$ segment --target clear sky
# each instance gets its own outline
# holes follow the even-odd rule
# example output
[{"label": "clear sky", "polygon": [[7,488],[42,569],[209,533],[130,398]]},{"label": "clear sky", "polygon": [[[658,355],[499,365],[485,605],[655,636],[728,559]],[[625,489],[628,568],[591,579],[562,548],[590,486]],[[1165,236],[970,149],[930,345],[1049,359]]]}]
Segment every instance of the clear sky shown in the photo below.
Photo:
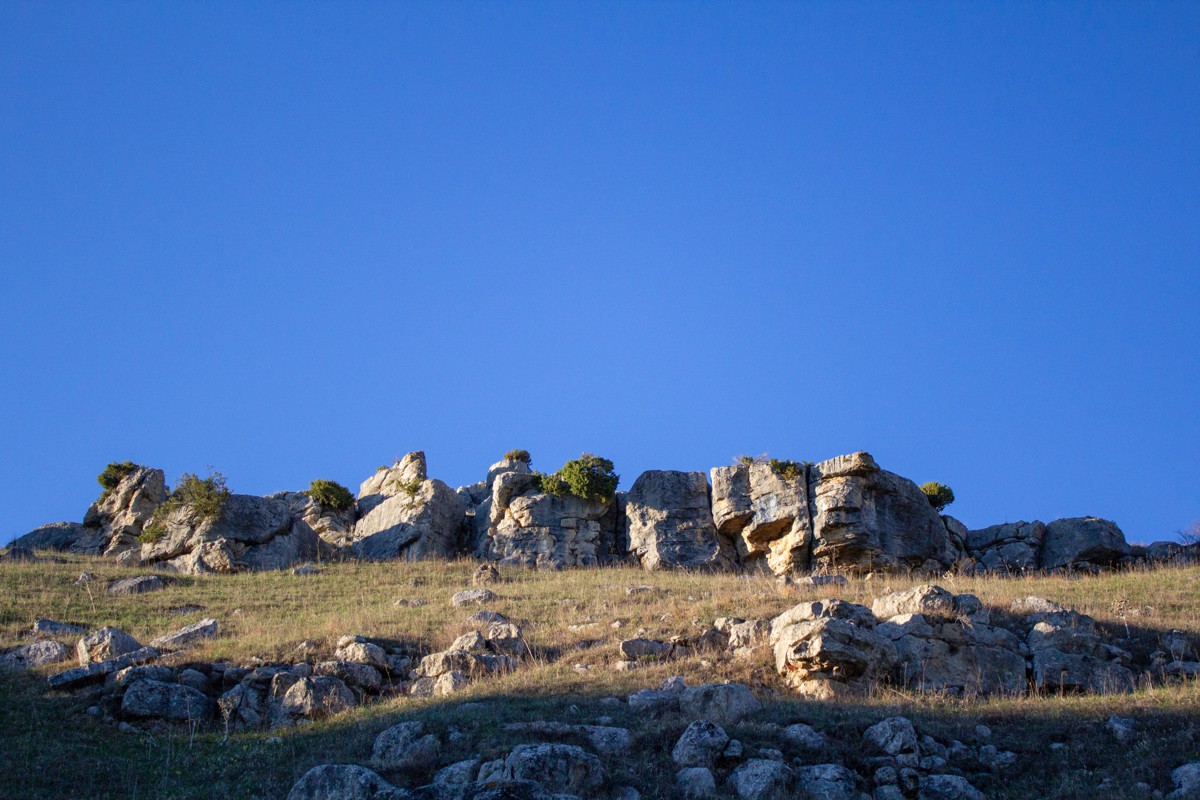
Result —
[{"label": "clear sky", "polygon": [[745,453],[815,461],[863,448],[900,475],[951,484],[959,501],[948,510],[974,528],[1009,520],[1095,515],[1115,519],[1134,542],[1170,538],[1200,512],[1200,3],[3,3],[0,16],[0,541],[52,520],[81,520],[106,462],[129,459],[179,473],[219,468],[235,491],[263,494],[330,477],[355,489],[377,466],[416,448],[426,450],[431,474],[455,486],[476,481],[507,448],[527,448],[544,471],[589,450],[613,459],[626,489],[643,469],[706,470]]}]

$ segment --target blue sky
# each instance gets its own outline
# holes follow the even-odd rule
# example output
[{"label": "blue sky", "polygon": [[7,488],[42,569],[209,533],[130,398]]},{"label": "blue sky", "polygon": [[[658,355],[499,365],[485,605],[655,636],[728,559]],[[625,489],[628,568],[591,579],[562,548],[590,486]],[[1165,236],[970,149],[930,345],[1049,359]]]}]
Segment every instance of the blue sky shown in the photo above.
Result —
[{"label": "blue sky", "polygon": [[424,448],[432,475],[455,485],[476,481],[505,449],[527,447],[542,470],[589,450],[613,459],[626,489],[643,469],[706,469],[744,452],[815,461],[862,448],[901,475],[951,484],[959,499],[949,510],[970,525],[1093,514],[1115,519],[1135,542],[1169,538],[1200,513],[1200,4],[1182,3],[310,3],[11,3],[0,8],[0,509],[0,541],[56,519],[81,519],[107,461],[130,459],[179,473],[219,468],[236,492],[267,493],[330,477],[355,488],[382,462]]}]

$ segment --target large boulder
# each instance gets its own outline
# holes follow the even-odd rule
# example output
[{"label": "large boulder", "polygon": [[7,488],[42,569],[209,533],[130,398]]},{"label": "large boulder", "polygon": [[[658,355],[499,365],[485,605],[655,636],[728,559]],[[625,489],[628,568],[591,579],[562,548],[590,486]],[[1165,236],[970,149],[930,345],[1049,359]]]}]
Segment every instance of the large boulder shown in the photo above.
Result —
[{"label": "large boulder", "polygon": [[1137,681],[1130,667],[1132,654],[1104,641],[1091,617],[1069,610],[1031,614],[1026,620],[1033,624],[1027,639],[1032,658],[1032,673],[1034,685],[1040,690],[1054,692],[1122,693],[1132,691]]},{"label": "large boulder", "polygon": [[573,794],[583,797],[591,797],[605,780],[605,770],[597,757],[577,746],[564,744],[524,744],[514,748],[505,759],[499,778],[503,780],[529,780],[538,783],[548,791]]},{"label": "large boulder", "polygon": [[285,800],[406,800],[411,796],[408,792],[398,789],[370,770],[356,765],[321,765],[311,769],[296,782]]},{"label": "large boulder", "polygon": [[921,690],[966,697],[997,694],[1011,696],[1023,693],[1026,688],[1026,647],[1016,635],[1004,629],[982,624],[965,624],[961,620],[904,613],[878,625],[874,630],[892,642],[898,655],[893,675],[898,684]]},{"label": "large boulder", "polygon": [[916,484],[907,479],[880,469],[869,453],[856,452],[807,467],[809,497],[814,531],[811,566],[815,570],[832,572],[914,568],[934,569],[950,566],[961,557],[945,524]]},{"label": "large boulder", "polygon": [[1059,519],[1046,525],[1038,566],[1044,569],[1052,569],[1066,567],[1081,563],[1111,566],[1130,553],[1130,548],[1123,533],[1114,522],[1094,517]]},{"label": "large boulder", "polygon": [[708,483],[703,473],[655,470],[644,472],[634,483],[626,497],[626,527],[630,549],[646,569],[673,568],[725,569],[736,565],[736,557],[729,538],[717,533],[710,507]]},{"label": "large boulder", "polygon": [[16,539],[10,546],[15,549],[66,551],[72,548],[83,539],[90,537],[93,542],[92,549],[94,553],[98,544],[97,529],[88,528],[79,523],[65,521],[46,524]]},{"label": "large boulder", "polygon": [[334,551],[348,547],[352,544],[356,517],[356,508],[353,504],[347,508],[338,510],[326,507],[314,500],[305,492],[283,492],[271,496],[287,503],[295,528],[306,528]]},{"label": "large boulder", "polygon": [[159,563],[178,572],[193,574],[247,570],[268,570],[285,568],[317,557],[321,548],[321,541],[309,527],[296,525],[289,502],[279,495],[265,497],[233,494],[226,499],[217,517],[200,518],[186,502],[171,510],[161,521],[164,530],[156,540],[142,545],[139,554],[140,564]]},{"label": "large boulder", "polygon": [[106,627],[91,633],[79,640],[76,649],[79,662],[81,666],[86,666],[90,663],[112,660],[141,649],[142,645],[130,635],[116,628]]},{"label": "large boulder", "polygon": [[717,759],[731,740],[722,727],[708,720],[697,720],[689,725],[677,741],[672,751],[672,761],[679,767],[713,767]]},{"label": "large boulder", "polygon": [[[86,512],[83,522],[86,527],[100,531],[97,547],[110,556],[138,548],[138,538],[156,510],[168,497],[163,470],[139,466],[122,478],[116,487],[106,491]],[[72,549],[81,549],[82,544]]]},{"label": "large boulder", "polygon": [[848,619],[833,617],[820,618],[773,627],[770,639],[774,652],[777,670],[792,688],[803,694],[821,699],[852,693],[865,693],[878,678],[891,672],[899,657],[894,644],[871,628],[859,625]]},{"label": "large boulder", "polygon": [[614,561],[623,551],[624,526],[620,514],[622,495],[607,501],[586,500],[572,495],[559,496],[543,493],[536,489],[534,476],[524,472],[511,471],[497,474],[492,481],[490,496],[473,512],[472,547],[478,556],[507,565],[557,569],[571,567],[586,567]]},{"label": "large boulder", "polygon": [[0,655],[0,669],[28,669],[62,661],[69,657],[69,649],[62,643],[52,640],[39,640],[12,649]]},{"label": "large boulder", "polygon": [[749,569],[763,568],[780,575],[809,570],[813,534],[807,466],[801,467],[798,475],[786,477],[778,472],[769,463],[755,462],[711,469],[713,490],[712,507],[714,521],[720,533],[733,537],[742,563]]},{"label": "large boulder", "polygon": [[167,683],[154,680],[141,680],[131,684],[126,690],[121,702],[121,715],[127,718],[147,718],[177,721],[201,721],[212,717],[216,703],[194,688],[176,683]]},{"label": "large boulder", "polygon": [[465,520],[465,506],[457,493],[442,481],[428,478],[424,452],[410,453],[391,467],[379,470],[361,485],[358,503],[358,518],[353,531],[353,552],[357,557],[372,560],[402,559],[408,561],[452,557],[458,549]]},{"label": "large boulder", "polygon": [[1039,521],[1030,522],[1020,521],[1013,523],[1005,523],[967,532],[966,546],[968,553],[990,571],[1025,571],[1037,569],[1039,564],[1039,555],[1047,527]]},{"label": "large boulder", "polygon": [[419,721],[407,721],[387,728],[376,737],[372,753],[372,763],[384,769],[406,770],[423,768],[436,765],[440,752],[440,742],[434,735],[424,733],[424,725]]}]

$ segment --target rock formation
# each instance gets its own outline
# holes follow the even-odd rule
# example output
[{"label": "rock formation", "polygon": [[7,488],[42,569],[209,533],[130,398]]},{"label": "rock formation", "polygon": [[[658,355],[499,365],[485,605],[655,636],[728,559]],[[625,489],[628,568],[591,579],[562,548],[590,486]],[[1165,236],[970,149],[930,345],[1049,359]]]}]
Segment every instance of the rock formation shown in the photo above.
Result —
[{"label": "rock formation", "polygon": [[[469,553],[489,563],[556,569],[635,561],[647,569],[725,569],[773,573],[796,583],[802,576],[833,577],[840,573],[914,570],[936,575],[952,567],[970,571],[1091,570],[1139,561],[1194,558],[1199,549],[1164,543],[1132,549],[1115,523],[1091,517],[1043,522],[1011,522],[971,531],[953,517],[939,515],[914,482],[881,469],[868,453],[858,452],[814,464],[755,460],[711,469],[711,488],[703,473],[651,470],[639,476],[629,491],[604,501],[545,493],[527,461],[503,460],[489,467],[485,480],[456,490],[428,476],[425,455],[418,450],[362,482],[357,501],[340,511],[325,507],[304,492],[285,492],[266,496],[230,495],[218,517],[202,519],[185,503],[161,508],[168,495],[161,470],[136,467],[89,509],[82,523],[56,523],[39,528],[14,542],[15,547],[113,555],[126,565],[156,564],[185,573],[287,568],[307,560],[348,556],[370,560],[450,558]],[[154,537],[145,535],[152,516],[157,527]]]}]

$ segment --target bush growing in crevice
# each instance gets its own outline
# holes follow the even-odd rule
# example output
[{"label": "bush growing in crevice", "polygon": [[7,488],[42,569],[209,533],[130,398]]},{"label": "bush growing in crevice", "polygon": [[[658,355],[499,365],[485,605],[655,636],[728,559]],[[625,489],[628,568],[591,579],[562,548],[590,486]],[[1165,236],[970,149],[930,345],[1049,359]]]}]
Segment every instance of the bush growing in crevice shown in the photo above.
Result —
[{"label": "bush growing in crevice", "polygon": [[798,462],[791,460],[783,460],[771,458],[768,463],[772,470],[778,475],[786,480],[796,480],[804,477],[806,468],[812,464],[808,461]]},{"label": "bush growing in crevice", "polygon": [[582,499],[595,502],[607,502],[613,499],[620,478],[613,470],[613,464],[610,460],[602,458],[590,453],[583,453],[581,457],[567,462],[557,472],[550,474],[534,473],[534,486],[538,491],[557,496],[573,495]]},{"label": "bush growing in crevice", "polygon": [[97,482],[102,486],[103,490],[101,501],[107,498],[117,487],[123,479],[140,468],[139,464],[129,461],[109,463],[97,477]]},{"label": "bush growing in crevice", "polygon": [[304,493],[324,508],[336,511],[344,510],[351,507],[355,501],[353,494],[344,486],[334,481],[323,479],[316,479],[311,482],[309,489]]},{"label": "bush growing in crevice", "polygon": [[921,490],[926,496],[933,508],[939,513],[947,506],[955,501],[954,491],[948,486],[937,482],[928,482],[920,486]]},{"label": "bush growing in crevice", "polygon": [[155,509],[150,522],[145,527],[139,537],[142,541],[157,541],[165,531],[164,520],[177,509],[185,507],[189,509],[196,521],[217,519],[230,495],[224,474],[211,470],[209,475],[203,478],[191,473],[183,473],[167,500]]}]

